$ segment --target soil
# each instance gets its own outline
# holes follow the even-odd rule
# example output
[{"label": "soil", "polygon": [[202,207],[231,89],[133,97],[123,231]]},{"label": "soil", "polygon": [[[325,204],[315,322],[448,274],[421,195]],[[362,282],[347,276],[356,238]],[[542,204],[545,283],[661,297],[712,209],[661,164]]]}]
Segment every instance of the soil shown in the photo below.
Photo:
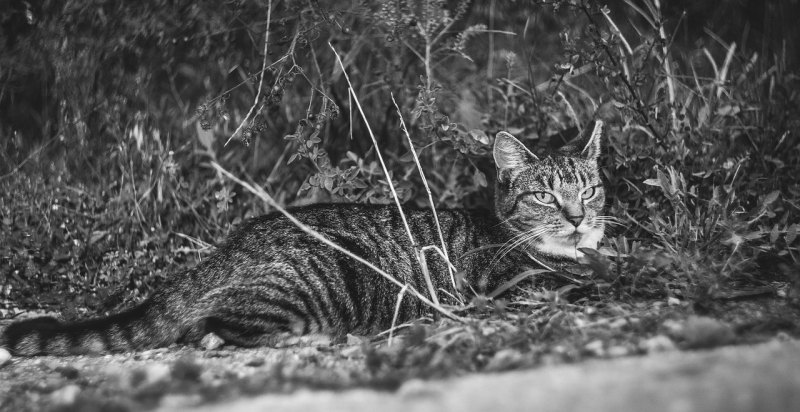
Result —
[{"label": "soil", "polygon": [[[0,411],[90,411],[173,410],[203,407],[207,410],[335,410],[324,406],[332,401],[341,410],[400,410],[411,404],[415,410],[484,410],[494,401],[499,409],[518,410],[525,405],[540,405],[539,410],[653,410],[708,411],[784,410],[785,402],[800,402],[800,342],[800,308],[790,300],[772,295],[710,301],[708,305],[658,315],[661,333],[644,338],[641,329],[614,326],[618,318],[598,319],[594,331],[614,332],[615,345],[585,336],[590,329],[576,329],[573,336],[526,352],[498,346],[493,353],[475,355],[487,360],[470,369],[454,363],[427,357],[422,360],[460,367],[419,368],[419,363],[388,362],[384,359],[414,356],[431,348],[404,344],[402,339],[392,347],[352,337],[342,344],[318,339],[304,339],[286,347],[245,349],[228,346],[200,348],[179,345],[133,353],[87,356],[15,358],[5,361],[0,359]],[[576,340],[575,336],[583,336],[578,356],[569,347],[569,339]],[[651,398],[658,402],[653,408],[645,407]],[[0,330],[11,321],[0,321]],[[720,351],[704,350],[724,346]]]},{"label": "soil", "polygon": [[392,393],[360,389],[342,392],[326,391],[302,391],[289,395],[264,395],[227,403],[194,408],[163,405],[159,410],[216,412],[281,411],[333,411],[362,412],[380,410],[384,412],[432,412],[453,411],[464,412],[498,410],[509,412],[521,411],[554,412],[575,411],[620,412],[661,411],[796,412],[800,401],[800,341],[777,341],[751,346],[727,347],[709,351],[673,352],[644,357],[591,361],[576,365],[564,365],[498,374],[479,374],[433,382],[414,380],[408,382]]}]

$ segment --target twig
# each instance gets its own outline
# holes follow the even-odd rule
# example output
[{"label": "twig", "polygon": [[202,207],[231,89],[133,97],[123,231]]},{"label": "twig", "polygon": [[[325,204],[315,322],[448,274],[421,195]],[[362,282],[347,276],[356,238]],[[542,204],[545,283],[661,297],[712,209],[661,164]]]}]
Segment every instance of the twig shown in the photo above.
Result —
[{"label": "twig", "polygon": [[497,287],[497,288],[487,295],[488,298],[493,299],[500,295],[523,280],[527,278],[538,274],[552,272],[552,270],[542,269],[529,269],[519,274],[510,280]]},{"label": "twig", "polygon": [[633,50],[621,31],[605,10],[604,8],[601,8],[600,11],[612,27],[614,32],[620,39],[625,47],[626,51],[627,51],[629,56],[633,56]]},{"label": "twig", "polygon": [[[431,191],[418,157],[416,153],[414,145],[406,126],[405,122],[399,107],[394,97],[393,93],[389,93],[399,116],[401,128],[405,135],[408,141],[410,149],[418,170],[424,187],[428,196],[429,203],[434,219],[440,241],[441,248],[440,252],[448,266],[448,270],[454,290],[457,290],[455,281],[453,265],[452,265],[447,252],[447,248],[435,206]],[[419,251],[424,254],[426,247]]]},{"label": "twig", "polygon": [[451,262],[444,251],[438,247],[434,245],[426,245],[419,250],[424,255],[427,251],[432,250],[438,253],[442,258],[451,270],[457,271],[457,269]]},{"label": "twig", "polygon": [[394,337],[394,331],[396,327],[396,323],[398,318],[402,300],[405,294],[408,289],[408,283],[400,291],[397,295],[397,299],[393,316],[391,327],[389,330],[389,336],[387,345],[390,347],[392,346]]},{"label": "twig", "polygon": [[[640,98],[634,87],[622,73],[617,76],[624,85],[630,94],[635,104],[633,108],[638,115],[644,120],[645,125],[650,131],[658,144],[663,146],[664,142],[662,140],[661,135],[650,122],[650,117],[645,110],[643,101]],[[601,47],[611,63],[618,68],[622,66],[614,54],[610,49],[607,44],[601,42]],[[587,6],[582,3],[579,7],[591,24],[597,26],[595,21]]]},{"label": "twig", "polygon": [[264,43],[262,67],[259,83],[255,99],[253,104],[244,118],[237,128],[225,143],[225,146],[239,133],[255,109],[259,102],[265,73],[268,54],[268,43],[270,30],[269,27],[271,20],[271,10],[272,0],[268,0],[268,9]]}]

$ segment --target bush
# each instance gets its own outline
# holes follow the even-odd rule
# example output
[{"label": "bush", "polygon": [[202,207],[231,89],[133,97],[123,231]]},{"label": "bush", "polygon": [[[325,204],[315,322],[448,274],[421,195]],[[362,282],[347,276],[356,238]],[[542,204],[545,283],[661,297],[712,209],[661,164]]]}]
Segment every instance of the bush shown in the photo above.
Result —
[{"label": "bush", "polygon": [[[317,201],[388,202],[392,198],[364,124],[358,117],[331,47],[341,56],[402,200],[423,206],[427,201],[391,98],[395,98],[406,121],[438,207],[487,207],[494,170],[489,156],[494,133],[506,129],[540,152],[569,140],[596,118],[610,124],[604,160],[611,214],[622,222],[611,230],[602,255],[596,255],[592,283],[622,294],[665,295],[697,300],[719,293],[734,281],[767,282],[775,273],[796,277],[798,202],[798,81],[794,43],[775,44],[774,33],[754,33],[741,42],[731,24],[701,35],[699,17],[720,26],[720,16],[736,2],[728,1],[717,11],[691,6],[687,18],[650,0],[632,1],[611,10],[588,1],[491,2],[419,0],[384,2],[275,2],[272,9],[257,1],[211,2],[151,0],[133,3],[65,1],[15,2],[0,15],[6,37],[0,65],[15,68],[3,73],[0,97],[3,241],[0,247],[4,297],[38,306],[65,299],[61,291],[104,298],[113,289],[127,284],[127,299],[139,300],[163,275],[197,258],[222,237],[240,220],[269,210],[211,169],[212,161],[265,187],[280,203],[289,205]],[[755,5],[766,21],[786,22],[793,6]]]}]

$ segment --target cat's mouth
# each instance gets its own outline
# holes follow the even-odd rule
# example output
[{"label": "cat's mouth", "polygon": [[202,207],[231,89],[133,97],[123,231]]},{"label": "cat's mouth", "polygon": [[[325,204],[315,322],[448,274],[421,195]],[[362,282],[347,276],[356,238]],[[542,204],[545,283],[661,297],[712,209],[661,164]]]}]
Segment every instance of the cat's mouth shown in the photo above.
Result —
[{"label": "cat's mouth", "polygon": [[581,238],[587,234],[587,231],[579,227],[565,227],[558,231],[559,232],[554,233],[554,237],[557,237],[567,241],[577,242],[581,240]]}]

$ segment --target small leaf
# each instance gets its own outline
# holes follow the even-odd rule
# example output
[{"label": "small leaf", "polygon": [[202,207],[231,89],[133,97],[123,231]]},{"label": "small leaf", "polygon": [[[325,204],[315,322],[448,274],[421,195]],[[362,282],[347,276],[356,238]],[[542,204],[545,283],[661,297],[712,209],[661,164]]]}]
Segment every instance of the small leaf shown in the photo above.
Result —
[{"label": "small leaf", "polygon": [[774,245],[778,239],[779,235],[779,231],[778,226],[779,225],[775,224],[770,232],[770,243]]},{"label": "small leaf", "polygon": [[485,145],[489,145],[489,139],[485,132],[483,130],[475,129],[474,129],[469,131],[469,135],[475,140]]},{"label": "small leaf", "polygon": [[737,105],[726,105],[717,109],[717,110],[716,114],[720,116],[734,116],[741,112],[741,108]]},{"label": "small leaf", "polygon": [[673,196],[673,188],[670,181],[664,173],[659,169],[657,172],[657,176],[659,181],[659,185],[664,193],[669,196]]},{"label": "small leaf", "polygon": [[100,240],[108,234],[108,231],[93,231],[90,238],[89,243],[91,246],[95,243]]},{"label": "small leaf", "polygon": [[796,223],[791,225],[787,228],[785,237],[786,245],[787,246],[791,245],[797,237],[797,231],[798,223],[797,225]]},{"label": "small leaf", "polygon": [[476,170],[474,175],[477,183],[480,187],[485,187],[488,185],[485,174],[480,171]]},{"label": "small leaf", "polygon": [[709,115],[709,108],[708,106],[704,106],[699,110],[698,115],[698,125],[705,125],[708,119]]},{"label": "small leaf", "polygon": [[647,180],[643,181],[643,184],[651,186],[658,187],[660,186],[658,179],[645,179]]},{"label": "small leaf", "polygon": [[201,129],[197,129],[197,133],[198,139],[207,152],[213,153],[214,134],[212,131],[199,128]]},{"label": "small leaf", "polygon": [[763,207],[765,207],[771,204],[776,201],[778,197],[781,193],[780,190],[775,190],[766,195],[762,203]]},{"label": "small leaf", "polygon": [[601,278],[605,280],[612,280],[612,278],[609,271],[611,262],[610,260],[593,249],[587,248],[579,248],[579,251],[584,252],[584,257],[580,261],[588,266]]},{"label": "small leaf", "polygon": [[761,238],[764,234],[764,232],[757,230],[758,231],[753,231],[748,233],[743,236],[745,240],[753,240]]},{"label": "small leaf", "polygon": [[408,151],[410,152],[408,152],[401,156],[399,160],[402,162],[411,162],[414,158],[412,152]]}]

